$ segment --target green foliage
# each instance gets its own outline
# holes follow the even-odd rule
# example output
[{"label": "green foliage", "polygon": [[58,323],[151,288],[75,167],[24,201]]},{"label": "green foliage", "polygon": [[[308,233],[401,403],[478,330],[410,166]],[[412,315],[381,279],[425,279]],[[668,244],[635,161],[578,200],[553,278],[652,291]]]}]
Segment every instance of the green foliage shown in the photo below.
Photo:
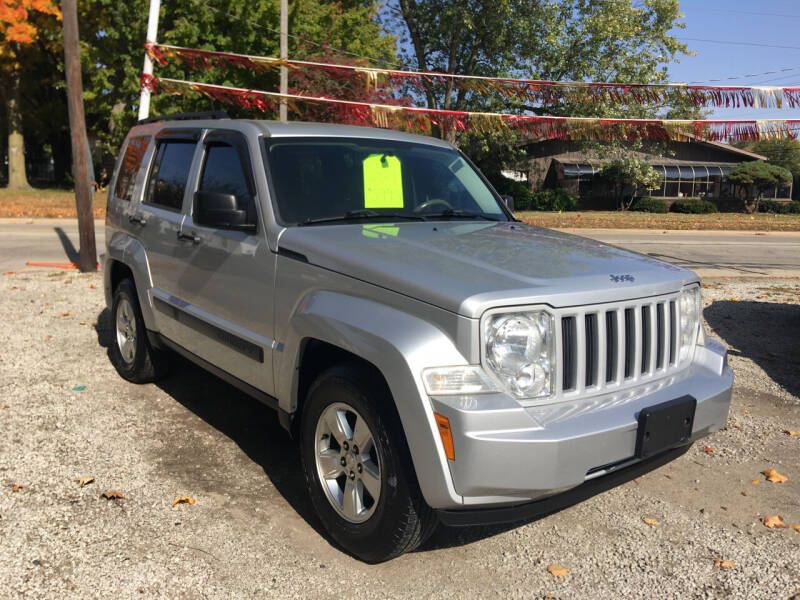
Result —
[{"label": "green foliage", "polygon": [[625,194],[626,187],[633,189],[640,187],[650,190],[660,187],[662,176],[655,169],[636,154],[629,152],[622,155],[603,166],[599,172],[599,176],[614,184],[616,201],[620,209],[629,209],[634,198],[632,194],[626,201]]},{"label": "green foliage", "polygon": [[543,211],[573,211],[577,210],[577,199],[567,191],[563,189],[544,189],[533,194],[531,203],[530,210]]},{"label": "green foliage", "polygon": [[630,208],[633,211],[655,213],[667,213],[669,210],[669,206],[662,198],[642,197],[634,200]]},{"label": "green foliage", "polygon": [[762,199],[759,204],[758,211],[762,213],[781,214],[796,214],[800,213],[800,202],[796,201],[788,202],[778,202],[774,200]]},{"label": "green foliage", "polygon": [[[535,79],[636,82],[651,83],[666,80],[666,65],[676,57],[686,53],[688,48],[674,37],[674,29],[683,29],[678,0],[648,0],[634,3],[629,0],[554,0],[550,1],[504,0],[463,2],[459,0],[393,0],[385,14],[388,29],[400,38],[401,56],[406,63],[418,69],[470,74],[519,76]],[[586,116],[653,115],[656,108],[592,103],[574,100],[551,106],[529,108],[536,112],[560,115],[575,114]],[[485,95],[468,93],[434,82],[426,84],[426,101],[430,108],[483,109],[491,106]],[[505,108],[522,108],[522,102],[504,98]],[[687,105],[684,112],[694,110]]]},{"label": "green foliage", "polygon": [[687,198],[676,200],[670,207],[671,212],[691,214],[709,214],[718,212],[716,205],[709,201],[696,198]]},{"label": "green foliage", "polygon": [[[135,121],[139,98],[139,74],[142,68],[147,20],[147,3],[142,0],[135,2],[119,2],[115,0],[79,0],[87,120],[91,133],[101,140],[106,154],[115,154],[122,139]],[[175,0],[162,4],[158,40],[164,43],[195,48],[270,56],[278,56],[279,0],[220,0],[210,3],[193,0]],[[394,56],[394,38],[388,36],[375,19],[378,4],[370,0],[346,0],[334,3],[319,3],[312,0],[295,0],[290,3],[289,30],[301,33],[308,41],[289,38],[289,55],[298,59],[317,58],[324,49],[330,47],[380,60],[391,60]],[[160,77],[200,80],[207,83],[265,90],[278,89],[278,73],[232,68],[194,72],[187,66],[176,63],[155,66],[155,74]],[[154,96],[151,114],[206,110],[225,110],[234,117],[254,114],[200,97]]]},{"label": "green foliage", "polygon": [[517,211],[529,210],[531,205],[532,195],[530,190],[526,183],[513,180],[498,173],[493,176],[487,176],[487,178],[500,195],[504,196],[508,195],[514,198],[514,210]]},{"label": "green foliage", "polygon": [[792,181],[791,172],[784,168],[761,160],[740,163],[732,167],[726,178],[729,182],[742,186],[754,185],[759,191],[778,185],[784,185]]}]

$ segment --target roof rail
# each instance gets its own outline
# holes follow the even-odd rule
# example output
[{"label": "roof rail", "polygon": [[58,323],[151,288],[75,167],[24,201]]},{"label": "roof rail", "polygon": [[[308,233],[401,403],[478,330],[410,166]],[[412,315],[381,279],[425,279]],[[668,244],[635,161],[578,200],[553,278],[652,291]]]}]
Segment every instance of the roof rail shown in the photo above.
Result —
[{"label": "roof rail", "polygon": [[221,111],[215,111],[212,112],[178,113],[160,116],[152,117],[140,120],[136,123],[139,125],[164,121],[179,120],[197,120],[206,119],[210,120],[223,119],[230,119],[229,115],[225,112]]}]

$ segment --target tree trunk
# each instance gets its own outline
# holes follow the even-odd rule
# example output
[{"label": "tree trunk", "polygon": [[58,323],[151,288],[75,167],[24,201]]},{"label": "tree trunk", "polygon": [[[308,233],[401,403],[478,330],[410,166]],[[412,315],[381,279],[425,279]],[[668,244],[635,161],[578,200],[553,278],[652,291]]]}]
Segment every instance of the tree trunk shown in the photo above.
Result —
[{"label": "tree trunk", "polygon": [[8,140],[8,189],[24,190],[30,188],[26,175],[24,149],[24,141],[22,129],[20,78],[19,72],[15,70],[11,72],[9,92],[7,106]]}]

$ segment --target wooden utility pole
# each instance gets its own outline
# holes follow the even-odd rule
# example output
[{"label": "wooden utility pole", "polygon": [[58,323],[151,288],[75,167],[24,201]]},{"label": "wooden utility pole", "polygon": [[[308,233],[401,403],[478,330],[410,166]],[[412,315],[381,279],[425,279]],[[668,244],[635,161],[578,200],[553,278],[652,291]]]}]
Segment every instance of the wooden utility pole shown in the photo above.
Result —
[{"label": "wooden utility pole", "polygon": [[[280,58],[284,60],[288,58],[288,0],[280,0]],[[280,94],[287,94],[288,88],[288,70],[285,65],[280,68]],[[287,103],[285,97],[280,104],[280,121],[287,122]]]},{"label": "wooden utility pole", "polygon": [[61,4],[65,58],[65,66],[67,85],[67,96],[71,141],[80,249],[80,271],[87,272],[97,270],[97,257],[89,174],[88,140],[86,131],[79,49],[79,39],[76,0],[62,0]]}]

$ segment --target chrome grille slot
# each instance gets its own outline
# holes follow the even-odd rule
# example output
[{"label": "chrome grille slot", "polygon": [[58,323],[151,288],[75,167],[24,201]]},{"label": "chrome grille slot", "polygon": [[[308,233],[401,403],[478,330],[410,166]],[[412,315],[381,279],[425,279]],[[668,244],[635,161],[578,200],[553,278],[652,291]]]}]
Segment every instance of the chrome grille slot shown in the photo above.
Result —
[{"label": "chrome grille slot", "polygon": [[651,343],[652,336],[650,318],[650,306],[644,305],[641,309],[641,321],[642,325],[641,332],[642,341],[641,366],[641,373],[645,373],[649,372]]},{"label": "chrome grille slot", "polygon": [[562,334],[562,366],[563,376],[562,387],[563,391],[568,391],[574,389],[576,385],[577,350],[576,329],[575,325],[576,321],[575,317],[565,317],[561,320]]},{"label": "chrome grille slot", "polygon": [[559,352],[560,370],[557,393],[568,397],[586,392],[595,393],[623,388],[659,377],[676,371],[677,351],[676,294],[663,297],[560,310],[558,319],[560,347]]}]

